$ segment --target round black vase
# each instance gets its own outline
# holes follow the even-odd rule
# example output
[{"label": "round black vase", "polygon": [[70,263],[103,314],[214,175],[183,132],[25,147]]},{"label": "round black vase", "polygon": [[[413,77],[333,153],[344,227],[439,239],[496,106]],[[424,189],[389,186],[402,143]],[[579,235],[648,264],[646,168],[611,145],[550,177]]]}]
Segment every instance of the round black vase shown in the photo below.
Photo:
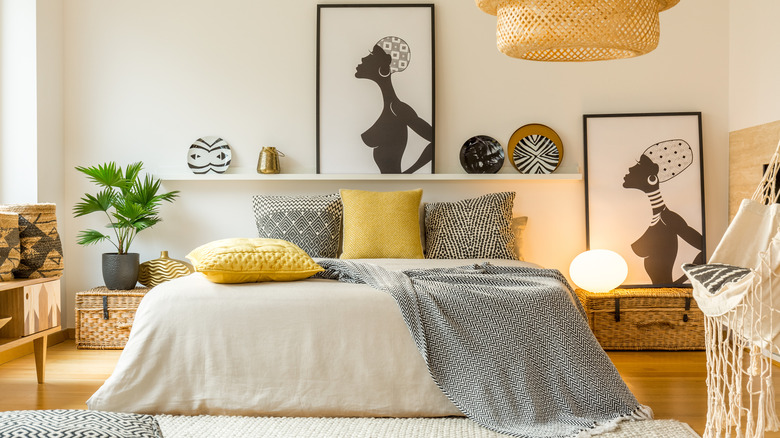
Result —
[{"label": "round black vase", "polygon": [[133,253],[120,254],[114,253],[104,253],[102,256],[102,270],[104,282],[106,287],[111,290],[133,290],[137,281],[139,270],[139,253]]}]

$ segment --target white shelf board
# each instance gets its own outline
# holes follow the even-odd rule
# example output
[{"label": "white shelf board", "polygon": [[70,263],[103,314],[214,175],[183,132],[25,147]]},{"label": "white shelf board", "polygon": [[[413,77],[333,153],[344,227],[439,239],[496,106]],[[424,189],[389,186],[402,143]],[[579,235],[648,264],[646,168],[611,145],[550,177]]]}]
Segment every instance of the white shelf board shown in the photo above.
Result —
[{"label": "white shelf board", "polygon": [[515,173],[479,174],[347,174],[262,174],[242,172],[219,174],[212,173],[197,175],[192,173],[170,172],[165,172],[154,175],[165,181],[352,181],[356,180],[365,181],[525,181],[548,180],[582,180],[582,173],[558,173],[539,175],[534,175]]}]

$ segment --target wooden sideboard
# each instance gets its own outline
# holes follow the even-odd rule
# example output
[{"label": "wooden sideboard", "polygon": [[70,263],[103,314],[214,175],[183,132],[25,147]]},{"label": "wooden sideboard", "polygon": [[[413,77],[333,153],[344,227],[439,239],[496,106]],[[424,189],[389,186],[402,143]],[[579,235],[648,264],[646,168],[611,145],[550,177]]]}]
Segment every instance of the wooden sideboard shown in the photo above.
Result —
[{"label": "wooden sideboard", "polygon": [[0,329],[0,353],[32,341],[35,359],[38,383],[43,383],[45,378],[45,367],[48,335],[61,331],[60,283],[59,278],[40,278],[36,279],[22,279],[0,282],[0,321],[6,321]]}]

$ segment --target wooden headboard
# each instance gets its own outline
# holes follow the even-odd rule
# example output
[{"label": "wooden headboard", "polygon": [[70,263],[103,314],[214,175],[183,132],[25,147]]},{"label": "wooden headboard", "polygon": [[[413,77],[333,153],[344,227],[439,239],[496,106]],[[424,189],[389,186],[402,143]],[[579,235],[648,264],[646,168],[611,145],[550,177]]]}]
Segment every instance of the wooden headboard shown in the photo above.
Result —
[{"label": "wooden headboard", "polygon": [[729,132],[729,222],[734,217],[742,200],[751,197],[762,179],[764,166],[771,159],[780,139],[780,120],[736,131]]}]

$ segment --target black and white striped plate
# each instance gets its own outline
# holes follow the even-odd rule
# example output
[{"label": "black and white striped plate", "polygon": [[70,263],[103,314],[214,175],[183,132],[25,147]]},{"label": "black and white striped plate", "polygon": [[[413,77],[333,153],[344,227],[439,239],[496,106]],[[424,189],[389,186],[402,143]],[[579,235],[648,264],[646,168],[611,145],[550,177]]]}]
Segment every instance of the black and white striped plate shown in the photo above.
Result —
[{"label": "black and white striped plate", "polygon": [[545,125],[537,124],[529,124],[517,129],[511,137],[508,145],[513,166],[522,174],[550,174],[558,168],[563,158],[563,146],[560,138],[555,131]]}]

